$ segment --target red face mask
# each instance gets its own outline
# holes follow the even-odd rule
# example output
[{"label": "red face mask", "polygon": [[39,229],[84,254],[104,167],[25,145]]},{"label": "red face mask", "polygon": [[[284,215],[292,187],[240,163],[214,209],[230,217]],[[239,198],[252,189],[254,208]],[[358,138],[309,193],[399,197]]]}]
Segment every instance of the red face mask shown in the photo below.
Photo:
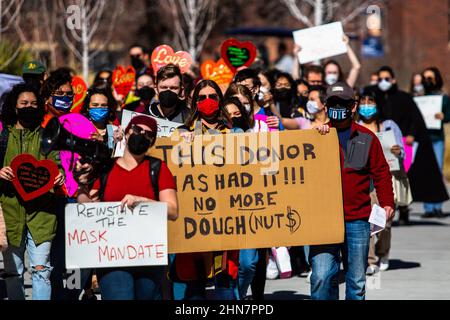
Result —
[{"label": "red face mask", "polygon": [[215,100],[208,98],[206,99],[201,101],[197,103],[197,107],[199,112],[202,116],[209,117],[211,117],[215,115],[215,114],[219,109],[219,102]]}]

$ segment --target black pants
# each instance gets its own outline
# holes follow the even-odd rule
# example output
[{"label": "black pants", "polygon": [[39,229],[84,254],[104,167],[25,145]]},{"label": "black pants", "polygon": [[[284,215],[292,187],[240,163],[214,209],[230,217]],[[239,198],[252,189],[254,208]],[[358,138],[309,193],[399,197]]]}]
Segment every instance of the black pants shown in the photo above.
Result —
[{"label": "black pants", "polygon": [[255,274],[253,280],[251,284],[252,296],[253,300],[260,301],[264,300],[264,294],[266,278],[267,258],[267,249],[258,249],[258,262],[256,266]]}]

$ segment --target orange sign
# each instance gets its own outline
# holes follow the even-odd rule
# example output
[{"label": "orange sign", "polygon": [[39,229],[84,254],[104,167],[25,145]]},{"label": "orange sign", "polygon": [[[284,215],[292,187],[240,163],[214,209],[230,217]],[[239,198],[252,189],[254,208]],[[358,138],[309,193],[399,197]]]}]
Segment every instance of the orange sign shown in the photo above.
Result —
[{"label": "orange sign", "polygon": [[125,97],[129,92],[134,84],[135,78],[135,69],[131,66],[125,69],[122,65],[117,65],[113,73],[112,80],[113,86],[117,94],[121,95]]},{"label": "orange sign", "polygon": [[153,50],[151,58],[151,62],[155,73],[162,67],[168,64],[173,64],[177,65],[180,69],[183,74],[188,71],[192,63],[192,58],[188,52],[183,51],[179,51],[175,53],[171,47],[167,45],[161,45]]},{"label": "orange sign", "polygon": [[71,109],[72,114],[73,113],[79,113],[81,110],[87,91],[87,86],[83,79],[79,76],[75,76],[72,78],[72,82],[71,84],[74,92],[74,96],[73,105]]},{"label": "orange sign", "polygon": [[206,60],[201,66],[201,74],[204,79],[209,79],[215,81],[219,85],[228,85],[232,80],[234,75],[232,71],[228,67],[222,58],[215,62],[212,60]]}]

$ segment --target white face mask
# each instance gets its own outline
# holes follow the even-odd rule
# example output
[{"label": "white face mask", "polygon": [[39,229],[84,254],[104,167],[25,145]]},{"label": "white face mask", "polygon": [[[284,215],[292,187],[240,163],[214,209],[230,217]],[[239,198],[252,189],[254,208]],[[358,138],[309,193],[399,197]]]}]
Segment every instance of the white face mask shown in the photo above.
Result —
[{"label": "white face mask", "polygon": [[419,85],[415,85],[414,88],[414,92],[417,93],[422,93],[424,90],[424,86],[421,84],[417,84]]},{"label": "white face mask", "polygon": [[329,85],[333,85],[334,84],[338,81],[338,75],[332,73],[328,73],[330,74],[327,74],[325,78],[325,82]]},{"label": "white face mask", "polygon": [[380,90],[385,92],[389,90],[392,86],[392,83],[384,79],[378,83],[378,86]]},{"label": "white face mask", "polygon": [[307,110],[309,114],[313,115],[318,113],[320,110],[317,102],[315,101],[308,101],[306,105]]},{"label": "white face mask", "polygon": [[250,115],[251,109],[251,105],[249,104],[244,104],[245,109],[248,115],[249,113]]}]

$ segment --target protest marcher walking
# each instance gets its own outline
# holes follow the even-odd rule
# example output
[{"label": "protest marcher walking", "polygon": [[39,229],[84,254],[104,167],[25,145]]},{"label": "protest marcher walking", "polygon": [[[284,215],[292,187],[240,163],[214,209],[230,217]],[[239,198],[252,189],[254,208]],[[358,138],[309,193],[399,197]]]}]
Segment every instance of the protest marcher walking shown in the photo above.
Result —
[{"label": "protest marcher walking", "polygon": [[[439,166],[433,151],[433,146],[423,118],[417,106],[412,98],[409,94],[398,89],[394,71],[389,67],[386,66],[379,69],[379,81],[378,86],[374,89],[377,104],[384,119],[391,119],[399,126],[405,140],[405,148],[410,147],[414,148],[417,147],[416,155],[407,173],[414,201],[421,202],[439,203],[449,199]],[[400,215],[400,222],[409,223],[409,209],[405,206],[399,207]]]},{"label": "protest marcher walking", "polygon": [[[236,294],[239,260],[239,251],[235,250],[231,251],[206,252],[202,253],[188,253],[176,254],[174,262],[171,267],[171,276],[172,280],[181,281],[186,283],[186,290],[184,299],[189,300],[202,300],[206,299],[206,286],[209,280],[214,282],[215,288],[213,295],[213,299],[224,300],[234,300],[238,299]],[[197,135],[210,134],[225,134],[231,132],[225,123],[227,115],[223,105],[223,97],[220,88],[214,81],[208,80],[201,80],[194,89],[190,116],[184,125],[178,129],[179,134],[185,137],[186,139],[191,140]]]},{"label": "protest marcher walking", "polygon": [[[146,153],[156,140],[157,125],[154,119],[144,116],[135,116],[124,131],[127,142],[124,156],[115,160],[94,184],[91,189],[86,183],[80,186],[78,201],[82,203],[99,201],[106,202],[120,201],[123,207],[133,208],[140,202],[162,201],[168,203],[168,220],[176,220],[178,213],[178,206],[174,178],[164,162],[155,158],[147,157]],[[162,266],[148,267],[104,268],[96,271],[103,300],[156,300],[161,299],[161,286],[164,275]],[[149,168],[154,168],[155,164],[159,168],[154,170],[159,173],[157,180],[158,186],[153,186]],[[77,170],[81,171],[85,165],[78,163]],[[85,178],[80,177],[80,183]]]},{"label": "protest marcher walking", "polygon": [[[404,168],[403,161],[405,154],[402,138],[402,132],[394,121],[390,120],[383,120],[377,108],[374,95],[370,93],[363,94],[360,99],[358,109],[358,123],[375,133],[383,133],[392,131],[395,137],[396,144],[391,149],[391,153],[397,157],[399,165],[399,170],[391,171],[393,177],[394,199],[396,205],[409,205],[412,201],[412,197],[407,176]],[[387,221],[385,229],[371,238],[368,263],[369,263],[366,274],[370,275],[374,274],[377,270],[386,271],[389,267],[389,256],[391,244],[392,221]],[[374,203],[378,204],[375,190],[371,190],[371,195]]]},{"label": "protest marcher walking", "polygon": [[[372,180],[375,187],[381,206],[386,212],[386,220],[392,220],[394,213],[394,202],[391,175],[378,139],[371,131],[355,123],[352,118],[352,113],[356,111],[356,104],[353,91],[346,83],[339,82],[327,88],[327,95],[326,104],[331,126],[337,129],[340,147],[343,196],[345,225],[345,242],[341,244],[310,246],[310,259],[312,271],[311,280],[311,298],[315,300],[339,300],[339,272],[340,260],[339,256],[341,249],[344,261],[347,266],[345,275],[346,289],[346,299],[353,300],[365,300],[365,295],[366,271],[370,239],[370,225],[368,221],[371,210],[371,202],[368,190]],[[328,126],[323,126],[320,130],[328,128]]]},{"label": "protest marcher walking", "polygon": [[[441,129],[427,129],[430,136],[434,152],[441,174],[443,174],[444,157],[445,151],[445,142],[444,123],[450,122],[450,98],[442,92],[443,83],[443,79],[439,70],[435,67],[428,67],[422,73],[422,80],[425,96],[437,95],[442,97],[442,105],[441,109],[442,111],[435,114],[435,118],[442,121]],[[423,218],[436,217],[442,218],[446,216],[442,210],[443,202],[426,202],[424,205],[425,215],[424,213]]]},{"label": "protest marcher walking", "polygon": [[[25,300],[24,278],[25,264],[24,255],[27,250],[31,267],[32,285],[33,289],[32,296],[33,300],[49,300],[51,295],[50,275],[52,271],[52,266],[50,260],[50,249],[57,227],[55,196],[52,190],[35,199],[24,201],[18,193],[11,182],[15,175],[10,167],[12,159],[21,154],[30,154],[39,160],[46,158],[40,151],[42,136],[41,124],[44,116],[44,102],[37,91],[35,86],[27,84],[17,84],[6,98],[2,113],[2,122],[4,126],[1,136],[1,148],[0,152],[2,167],[0,171],[1,187],[1,194],[0,201],[4,216],[9,247],[3,254],[5,270],[5,279],[9,300]],[[60,172],[54,182],[55,189],[65,183],[58,152],[51,152],[48,158],[57,164]]]}]

